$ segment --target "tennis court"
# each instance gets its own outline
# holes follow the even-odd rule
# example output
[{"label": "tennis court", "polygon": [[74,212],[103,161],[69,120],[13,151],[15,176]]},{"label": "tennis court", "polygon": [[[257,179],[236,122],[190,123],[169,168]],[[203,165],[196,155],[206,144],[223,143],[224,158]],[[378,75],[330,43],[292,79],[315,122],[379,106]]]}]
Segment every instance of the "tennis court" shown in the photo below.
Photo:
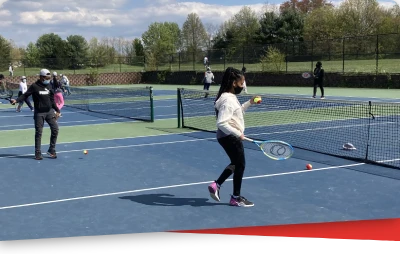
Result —
[{"label": "tennis court", "polygon": [[[241,194],[255,203],[253,208],[233,208],[228,205],[232,187],[231,179],[221,189],[222,203],[217,203],[209,197],[207,185],[217,177],[228,163],[228,159],[216,141],[212,128],[212,96],[204,98],[202,92],[186,89],[182,97],[183,124],[188,127],[197,127],[206,131],[177,127],[178,99],[176,87],[167,89],[154,85],[152,95],[142,91],[138,100],[125,99],[127,91],[122,94],[108,91],[108,96],[91,96],[94,107],[88,105],[88,97],[82,96],[67,98],[60,123],[60,131],[57,149],[58,159],[33,160],[33,146],[34,134],[32,113],[24,107],[21,113],[16,113],[14,108],[7,105],[0,106],[0,159],[2,176],[0,180],[0,240],[10,240],[171,231],[176,230],[301,223],[390,218],[398,217],[400,206],[396,191],[400,188],[400,174],[398,169],[375,165],[345,158],[344,151],[334,148],[342,145],[341,135],[353,135],[357,149],[354,157],[364,157],[367,146],[374,160],[385,160],[396,166],[400,157],[398,145],[382,146],[389,141],[381,139],[378,133],[395,141],[399,139],[398,105],[394,104],[374,116],[379,119],[385,111],[387,117],[376,125],[365,124],[369,111],[354,111],[364,105],[363,101],[373,100],[379,103],[398,102],[397,98],[355,98],[359,105],[343,105],[349,98],[339,97],[341,105],[309,105],[303,101],[305,95],[294,95],[297,106],[286,101],[271,107],[268,101],[251,109],[247,117],[249,135],[262,138],[277,137],[299,146],[305,145],[304,149],[296,148],[294,157],[285,161],[275,161],[267,158],[252,144],[246,144],[246,170]],[[50,130],[46,125],[43,137],[43,151],[47,150]],[[126,113],[125,104],[142,111]],[[376,135],[366,142],[364,129]],[[281,111],[292,112],[296,106],[297,112],[283,118]],[[313,164],[313,170],[304,169],[307,163]],[[334,152],[343,157],[327,155]],[[311,121],[299,123],[305,117]],[[110,111],[98,113],[102,108]],[[356,116],[351,112],[363,112]],[[372,148],[367,144],[378,144]],[[268,119],[269,123],[259,119]],[[126,118],[127,113],[132,119]]]}]

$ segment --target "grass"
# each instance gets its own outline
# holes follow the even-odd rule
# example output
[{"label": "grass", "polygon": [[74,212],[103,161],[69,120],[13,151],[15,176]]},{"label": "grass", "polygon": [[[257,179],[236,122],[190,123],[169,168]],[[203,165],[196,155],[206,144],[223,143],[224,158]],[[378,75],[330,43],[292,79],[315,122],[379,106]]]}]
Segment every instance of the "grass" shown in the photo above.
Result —
[{"label": "grass", "polygon": [[[324,70],[327,72],[362,73],[400,73],[400,59],[379,59],[378,64],[372,56],[370,60],[345,60],[344,65],[342,60],[322,61]],[[101,73],[141,72],[151,70],[151,68],[142,65],[112,64],[94,69]],[[177,71],[193,71],[202,72],[206,69],[200,60],[193,65],[193,63],[168,63],[153,69]],[[313,70],[316,61],[312,62],[293,62],[283,63],[281,71],[286,72],[303,72]],[[224,63],[220,60],[211,62],[211,67],[213,71],[222,71],[231,66],[239,69],[243,68],[243,64],[241,60]],[[22,67],[14,68],[14,76],[35,76],[42,67],[26,68]],[[62,70],[56,69],[52,69],[51,71],[68,75],[75,74],[90,74],[90,69],[77,69],[79,70],[67,69]],[[261,63],[253,63],[249,64],[245,63],[248,72],[255,72],[262,71]],[[0,73],[9,76],[8,70],[4,70]]]}]

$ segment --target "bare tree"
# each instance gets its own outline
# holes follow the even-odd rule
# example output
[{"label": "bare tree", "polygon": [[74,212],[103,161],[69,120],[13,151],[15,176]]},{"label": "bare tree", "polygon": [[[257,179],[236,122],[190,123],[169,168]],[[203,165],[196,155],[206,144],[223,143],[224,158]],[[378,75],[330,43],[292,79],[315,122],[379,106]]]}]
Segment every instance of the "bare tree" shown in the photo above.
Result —
[{"label": "bare tree", "polygon": [[207,41],[206,45],[208,50],[211,50],[213,45],[213,39],[217,33],[218,29],[218,26],[212,23],[207,23],[205,24],[205,28],[207,35]]},{"label": "bare tree", "polygon": [[206,47],[208,39],[207,33],[201,20],[199,16],[195,13],[192,13],[188,15],[186,20],[183,25],[182,31],[182,35],[183,45],[188,51],[195,52],[205,47]]}]

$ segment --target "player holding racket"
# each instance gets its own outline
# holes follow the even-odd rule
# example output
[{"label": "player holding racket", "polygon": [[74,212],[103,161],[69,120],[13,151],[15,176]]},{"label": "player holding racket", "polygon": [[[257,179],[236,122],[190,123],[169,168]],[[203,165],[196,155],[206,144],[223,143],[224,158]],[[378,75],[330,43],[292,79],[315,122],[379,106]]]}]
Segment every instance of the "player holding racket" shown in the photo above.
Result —
[{"label": "player holding racket", "polygon": [[259,96],[255,96],[250,100],[241,105],[236,96],[238,94],[240,94],[243,89],[244,76],[243,73],[236,69],[229,67],[225,71],[218,95],[217,96],[215,102],[215,108],[217,115],[217,138],[219,143],[223,148],[229,157],[231,162],[225,169],[217,180],[208,187],[211,196],[215,201],[220,201],[220,197],[219,193],[221,185],[233,174],[233,195],[231,195],[230,204],[231,206],[248,207],[254,206],[254,204],[242,196],[241,195],[241,188],[242,180],[245,168],[245,160],[244,147],[242,142],[244,139],[244,131],[245,127],[244,123],[243,112],[249,108],[251,104],[255,104],[254,99]]},{"label": "player holding racket", "polygon": [[11,99],[11,104],[19,103],[23,101],[30,96],[34,97],[33,98],[34,104],[34,114],[35,136],[35,160],[41,160],[43,159],[41,151],[41,143],[42,133],[45,120],[50,127],[51,131],[50,144],[47,154],[52,158],[57,158],[56,151],[56,142],[58,137],[59,129],[57,121],[60,111],[57,106],[54,100],[54,94],[49,86],[51,77],[50,71],[46,69],[42,69],[39,74],[40,78],[34,83],[29,87],[27,91],[16,99]]},{"label": "player holding racket", "polygon": [[313,94],[313,98],[316,98],[316,95],[318,86],[320,87],[321,93],[321,99],[325,99],[324,94],[324,88],[323,84],[324,74],[324,69],[322,68],[322,64],[319,60],[316,64],[316,69],[315,67],[313,75],[314,77],[314,83]]}]

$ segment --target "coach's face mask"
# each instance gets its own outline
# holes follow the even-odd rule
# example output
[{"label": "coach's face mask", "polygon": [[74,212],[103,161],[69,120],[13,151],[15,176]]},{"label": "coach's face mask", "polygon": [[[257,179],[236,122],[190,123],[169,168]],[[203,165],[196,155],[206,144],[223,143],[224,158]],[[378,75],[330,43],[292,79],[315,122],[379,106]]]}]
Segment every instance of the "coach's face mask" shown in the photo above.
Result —
[{"label": "coach's face mask", "polygon": [[44,79],[43,84],[47,85],[50,84],[50,80],[45,80]]}]

